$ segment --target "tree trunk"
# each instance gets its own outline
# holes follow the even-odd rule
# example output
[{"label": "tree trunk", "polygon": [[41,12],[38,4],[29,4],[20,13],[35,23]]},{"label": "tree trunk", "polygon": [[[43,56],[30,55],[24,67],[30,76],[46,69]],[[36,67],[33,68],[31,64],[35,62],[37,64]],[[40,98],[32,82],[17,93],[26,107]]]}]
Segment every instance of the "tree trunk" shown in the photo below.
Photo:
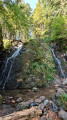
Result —
[{"label": "tree trunk", "polygon": [[25,110],[17,112],[15,112],[11,114],[1,117],[0,116],[0,120],[33,120],[31,119],[41,115],[42,114],[42,110],[41,110],[37,107],[32,107],[32,108]]}]

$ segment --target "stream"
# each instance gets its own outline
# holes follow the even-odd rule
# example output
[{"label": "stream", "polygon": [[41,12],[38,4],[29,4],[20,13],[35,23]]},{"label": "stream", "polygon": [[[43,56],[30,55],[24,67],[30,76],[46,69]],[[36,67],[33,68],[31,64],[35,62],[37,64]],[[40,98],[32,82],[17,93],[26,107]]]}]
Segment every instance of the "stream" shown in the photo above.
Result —
[{"label": "stream", "polygon": [[55,63],[57,66],[57,67],[60,77],[65,78],[66,78],[66,75],[63,70],[61,62],[56,56],[54,51],[51,47],[51,49]]},{"label": "stream", "polygon": [[[11,72],[13,68],[13,64],[15,63],[15,59],[19,54],[20,50],[21,52],[22,47],[21,43],[20,46],[19,44],[16,50],[11,56],[6,59],[1,69],[0,78],[0,89],[1,87],[0,94],[1,94],[3,98],[2,107],[0,110],[0,116],[8,115],[9,114],[15,112],[11,110],[14,109],[16,112],[16,107],[21,101],[24,102],[30,100],[30,101],[32,100],[33,102],[41,96],[45,96],[47,101],[48,99],[49,101],[52,100],[53,95],[55,94],[58,87],[51,83],[50,86],[48,83],[46,87],[42,88],[36,88],[38,89],[37,91],[33,91],[33,87],[32,89],[20,89],[10,90],[6,90],[5,87],[8,82],[10,79]],[[62,66],[61,61],[57,58],[53,49],[51,49],[55,63],[59,72],[61,77],[63,78],[61,79],[65,79],[66,77],[66,75],[63,70]],[[54,105],[53,107],[55,111],[56,106],[57,105],[53,104]],[[17,100],[22,100],[18,102],[17,101]],[[12,82],[14,83],[13,80]],[[47,110],[47,107],[46,108]]]},{"label": "stream", "polygon": [[17,49],[11,56],[7,58],[1,68],[0,77],[0,85],[1,89],[5,89],[5,86],[9,79],[12,68],[15,58],[17,57],[22,47],[22,44],[21,44],[19,45],[18,45]]},{"label": "stream", "polygon": [[[0,87],[1,89],[5,89],[6,84],[10,78],[10,76],[12,69],[15,59],[18,55],[20,51],[22,48],[22,44],[19,44],[16,50],[11,56],[7,58],[2,66],[0,74]],[[51,49],[55,63],[57,67],[58,71],[59,72],[61,77],[63,78],[67,77],[66,76],[62,68],[62,66],[61,61],[57,58],[53,49],[51,47]]]}]

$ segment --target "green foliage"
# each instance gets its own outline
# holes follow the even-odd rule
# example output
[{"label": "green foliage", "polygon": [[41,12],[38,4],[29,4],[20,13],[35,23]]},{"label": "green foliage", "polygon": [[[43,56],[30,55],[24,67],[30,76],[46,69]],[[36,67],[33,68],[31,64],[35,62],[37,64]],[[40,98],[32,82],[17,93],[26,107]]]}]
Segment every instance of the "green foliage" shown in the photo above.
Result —
[{"label": "green foliage", "polygon": [[31,40],[30,44],[32,45],[32,49],[31,50],[33,55],[33,59],[32,57],[29,68],[29,73],[32,74],[30,73],[35,74],[38,76],[40,76],[41,74],[41,76],[45,75],[45,77],[46,81],[50,81],[53,80],[55,71],[55,68],[52,56],[50,49],[48,46],[49,45],[46,45],[45,41],[40,39],[41,40]]},{"label": "green foliage", "polygon": [[33,22],[34,26],[33,33],[35,37],[46,38],[46,41],[49,37],[49,43],[52,41],[56,42],[56,45],[57,43],[60,47],[61,48],[66,49],[67,47],[66,48],[67,44],[66,46],[67,36],[67,26],[66,28],[67,24],[67,4],[66,0],[63,1],[59,0],[60,1],[56,0],[45,0],[47,1],[43,0],[39,0],[37,4],[37,6],[33,13]]},{"label": "green foliage", "polygon": [[64,103],[65,102],[67,102],[67,94],[63,94],[61,97],[61,101]]},{"label": "green foliage", "polygon": [[55,18],[53,24],[51,25],[52,29],[53,30],[51,34],[52,34],[51,37],[52,40],[56,40],[62,38],[64,33],[65,27],[65,25],[63,17],[57,17],[59,18]]},{"label": "green foliage", "polygon": [[8,40],[4,39],[3,41],[4,49],[8,49],[9,48],[11,44],[11,40]]},{"label": "green foliage", "polygon": [[65,49],[67,46],[65,45],[67,40],[67,36],[66,25],[65,20],[66,22],[66,17],[61,16],[56,18],[55,17],[54,21],[51,26],[52,30],[51,36],[51,40],[56,42],[60,47]]},{"label": "green foliage", "polygon": [[28,39],[30,35],[29,36],[29,31],[31,28],[32,20],[31,9],[29,4],[24,4],[26,3],[21,2],[21,0],[16,1],[16,0],[15,1],[11,0],[2,0],[4,1],[0,0],[0,23],[2,27],[3,31],[2,30],[3,34],[3,38],[6,39],[7,39],[7,33],[9,33],[8,39],[11,39],[12,35],[14,40],[15,38],[16,40],[16,34],[19,33],[20,38],[23,39]]}]

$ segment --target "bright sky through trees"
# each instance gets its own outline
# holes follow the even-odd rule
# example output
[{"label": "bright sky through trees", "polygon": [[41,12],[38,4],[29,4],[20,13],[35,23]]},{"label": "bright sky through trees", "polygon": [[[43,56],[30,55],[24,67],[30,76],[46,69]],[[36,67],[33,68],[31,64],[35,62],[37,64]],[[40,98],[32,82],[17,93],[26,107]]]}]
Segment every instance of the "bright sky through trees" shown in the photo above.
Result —
[{"label": "bright sky through trees", "polygon": [[25,0],[25,3],[29,3],[32,9],[34,10],[36,7],[36,3],[37,5],[38,0]]}]

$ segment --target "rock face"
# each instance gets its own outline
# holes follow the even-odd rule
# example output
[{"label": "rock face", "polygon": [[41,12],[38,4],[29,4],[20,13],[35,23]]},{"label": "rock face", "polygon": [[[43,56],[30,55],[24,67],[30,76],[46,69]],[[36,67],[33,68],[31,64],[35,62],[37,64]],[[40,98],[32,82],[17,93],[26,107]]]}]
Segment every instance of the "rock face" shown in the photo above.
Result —
[{"label": "rock face", "polygon": [[63,110],[62,109],[59,113],[59,117],[63,120],[67,120],[67,112],[66,112]]},{"label": "rock face", "polygon": [[38,91],[37,87],[42,87],[43,85],[44,83],[45,85],[45,80],[43,78],[42,80],[38,77],[34,76],[36,75],[30,74],[23,84],[22,85],[21,89],[22,88],[33,88],[33,91],[37,92]]},{"label": "rock face", "polygon": [[39,117],[38,119],[34,119],[32,118],[36,118],[36,116],[40,116],[42,114],[42,110],[41,110],[37,107],[33,107],[31,108],[23,111],[12,113],[12,114],[1,117],[0,116],[0,120],[39,120]]}]

